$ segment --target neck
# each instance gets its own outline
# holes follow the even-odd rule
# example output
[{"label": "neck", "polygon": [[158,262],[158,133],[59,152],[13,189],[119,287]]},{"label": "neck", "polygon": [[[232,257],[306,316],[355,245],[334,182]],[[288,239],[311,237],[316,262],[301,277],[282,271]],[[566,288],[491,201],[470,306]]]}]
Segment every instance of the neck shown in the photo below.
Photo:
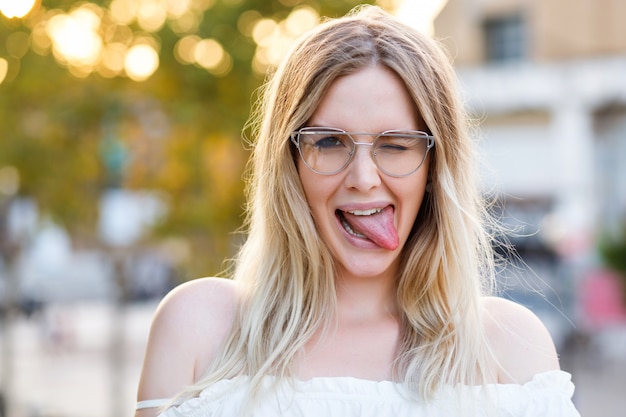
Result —
[{"label": "neck", "polygon": [[349,320],[364,320],[390,316],[395,317],[397,314],[396,291],[396,282],[393,276],[353,277],[341,274],[337,277],[336,286],[339,318]]}]

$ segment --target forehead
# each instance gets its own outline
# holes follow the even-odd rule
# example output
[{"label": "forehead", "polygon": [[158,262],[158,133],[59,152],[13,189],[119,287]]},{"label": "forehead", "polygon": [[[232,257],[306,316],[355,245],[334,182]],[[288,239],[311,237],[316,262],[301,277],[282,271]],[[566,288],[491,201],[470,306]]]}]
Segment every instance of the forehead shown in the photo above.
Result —
[{"label": "forehead", "polygon": [[399,76],[385,66],[376,65],[366,67],[348,75],[336,79],[329,87],[309,121],[309,125],[338,127],[345,130],[379,132],[386,130],[401,129],[418,130],[420,118],[415,105],[404,83]]}]

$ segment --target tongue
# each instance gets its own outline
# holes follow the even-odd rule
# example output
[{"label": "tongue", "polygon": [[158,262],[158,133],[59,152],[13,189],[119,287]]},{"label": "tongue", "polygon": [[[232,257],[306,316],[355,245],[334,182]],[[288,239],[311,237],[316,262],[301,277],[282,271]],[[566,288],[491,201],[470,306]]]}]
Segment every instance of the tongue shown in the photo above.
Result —
[{"label": "tongue", "polygon": [[388,206],[379,213],[371,215],[360,216],[345,212],[342,213],[353,229],[355,231],[364,235],[379,246],[388,250],[393,250],[397,248],[399,244],[399,238],[394,223],[394,210],[392,206]]}]

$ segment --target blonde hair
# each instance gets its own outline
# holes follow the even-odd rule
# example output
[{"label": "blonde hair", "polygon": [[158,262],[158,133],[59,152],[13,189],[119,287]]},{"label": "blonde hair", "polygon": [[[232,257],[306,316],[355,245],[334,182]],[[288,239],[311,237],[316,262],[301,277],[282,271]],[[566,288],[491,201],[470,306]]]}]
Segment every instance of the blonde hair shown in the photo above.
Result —
[{"label": "blonde hair", "polygon": [[376,7],[360,7],[345,17],[324,22],[300,40],[266,85],[263,98],[252,118],[255,138],[250,169],[246,226],[248,236],[236,259],[234,278],[243,290],[239,315],[221,352],[203,378],[186,393],[192,396],[216,381],[243,375],[252,378],[252,394],[259,390],[264,376],[273,375],[281,378],[291,375],[294,358],[314,333],[332,321],[335,310],[334,266],[332,256],[318,234],[300,183],[289,135],[307,122],[332,82],[338,78],[370,65],[383,65],[394,71],[404,82],[424,123],[436,139],[429,166],[429,188],[409,239],[402,253],[402,271],[398,279],[397,298],[402,324],[401,344],[393,374],[413,392],[429,399],[441,384],[471,384],[482,381],[490,371],[487,349],[481,323],[480,297],[490,290],[493,277],[491,238],[485,225],[488,218],[474,178],[473,153],[466,117],[456,91],[456,79],[448,58],[436,43]]}]

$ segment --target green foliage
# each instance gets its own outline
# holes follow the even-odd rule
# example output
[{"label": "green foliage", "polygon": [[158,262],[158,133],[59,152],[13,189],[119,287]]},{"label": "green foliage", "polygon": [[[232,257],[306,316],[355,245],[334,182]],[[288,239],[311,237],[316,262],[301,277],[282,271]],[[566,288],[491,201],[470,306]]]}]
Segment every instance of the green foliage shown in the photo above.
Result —
[{"label": "green foliage", "polygon": [[603,259],[608,266],[621,274],[626,275],[626,239],[622,239],[619,241],[605,242],[601,243],[600,248],[601,254]]},{"label": "green foliage", "polygon": [[[147,81],[135,82],[123,76],[107,78],[95,73],[78,79],[50,53],[36,53],[32,47],[33,24],[28,19],[8,19],[0,15],[0,57],[9,61],[9,73],[0,86],[0,166],[14,166],[20,173],[20,194],[36,200],[42,213],[65,227],[78,239],[97,242],[98,201],[103,190],[112,187],[158,191],[169,205],[168,214],[155,229],[152,241],[173,237],[186,241],[191,247],[186,278],[218,272],[222,259],[233,254],[233,232],[240,225],[243,203],[243,185],[241,178],[247,156],[241,142],[241,131],[248,117],[255,90],[261,85],[263,78],[251,69],[256,45],[249,35],[241,33],[237,24],[244,11],[254,10],[264,17],[285,18],[295,6],[308,4],[325,16],[338,16],[351,9],[359,1],[216,0],[204,13],[195,33],[201,38],[217,39],[232,58],[232,69],[227,75],[218,77],[195,65],[182,65],[174,56],[175,45],[183,35],[176,33],[167,22],[157,33],[148,34],[159,44],[159,68]],[[18,32],[28,34],[31,48],[16,56],[15,47],[9,46],[9,37]],[[51,0],[42,3],[46,10],[57,9],[68,11],[85,1]],[[135,22],[129,26],[136,35],[142,32]],[[111,1],[91,1],[102,7],[108,7]]]},{"label": "green foliage", "polygon": [[626,300],[626,224],[619,233],[610,237],[606,237],[600,240],[599,247],[600,256],[607,267],[616,272],[620,279],[624,290],[624,300]]}]

